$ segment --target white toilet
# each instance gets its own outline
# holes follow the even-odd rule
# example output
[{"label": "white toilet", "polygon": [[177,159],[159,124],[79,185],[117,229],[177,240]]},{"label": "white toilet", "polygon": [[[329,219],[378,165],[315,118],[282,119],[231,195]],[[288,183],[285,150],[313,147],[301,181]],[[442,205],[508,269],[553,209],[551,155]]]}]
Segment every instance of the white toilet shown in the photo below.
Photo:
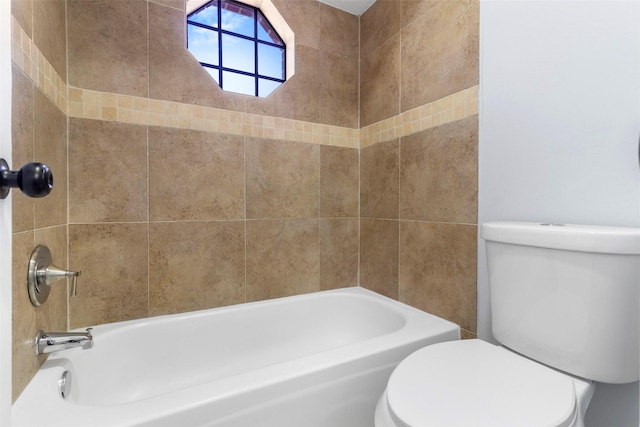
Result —
[{"label": "white toilet", "polygon": [[390,377],[387,387],[376,407],[375,427],[584,427],[583,417],[595,389],[595,381],[620,384],[637,381],[639,377],[640,229],[577,225],[494,222],[481,225],[481,236],[486,242],[494,338],[504,346],[498,346],[479,340],[455,341],[431,345],[415,352],[399,364]]}]

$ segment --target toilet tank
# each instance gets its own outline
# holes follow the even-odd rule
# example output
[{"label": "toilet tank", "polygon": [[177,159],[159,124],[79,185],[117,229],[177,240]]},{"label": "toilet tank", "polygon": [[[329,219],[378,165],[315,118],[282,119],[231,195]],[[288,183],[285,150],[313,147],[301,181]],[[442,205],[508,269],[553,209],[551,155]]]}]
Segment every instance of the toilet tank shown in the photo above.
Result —
[{"label": "toilet tank", "polygon": [[547,224],[512,222],[491,222],[481,225],[481,237],[485,239],[491,298],[492,325],[494,337],[503,345],[530,358],[568,373],[589,379],[609,383],[636,382],[639,378],[640,228],[630,228],[561,224]]}]

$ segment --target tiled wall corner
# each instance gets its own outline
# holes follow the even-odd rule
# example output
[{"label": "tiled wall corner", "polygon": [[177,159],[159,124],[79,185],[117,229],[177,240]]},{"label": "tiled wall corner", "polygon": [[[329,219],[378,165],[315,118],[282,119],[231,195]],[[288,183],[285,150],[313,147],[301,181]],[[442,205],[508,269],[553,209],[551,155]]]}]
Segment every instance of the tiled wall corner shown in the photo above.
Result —
[{"label": "tiled wall corner", "polygon": [[[12,399],[16,399],[47,357],[34,355],[33,341],[38,330],[66,330],[68,326],[67,286],[65,282],[57,283],[52,289],[46,304],[37,308],[31,304],[24,279],[32,251],[39,244],[47,245],[51,250],[54,263],[61,267],[67,267],[67,218],[66,211],[67,199],[66,176],[67,138],[66,101],[66,64],[58,59],[66,57],[64,1],[54,0],[35,11],[32,2],[17,0],[12,2],[11,32],[12,36],[12,152],[11,167],[16,168],[27,162],[37,161],[49,165],[54,173],[54,190],[45,198],[31,199],[18,192],[13,193],[12,216],[13,273],[12,306],[12,373]],[[40,40],[38,45],[31,40]]]}]

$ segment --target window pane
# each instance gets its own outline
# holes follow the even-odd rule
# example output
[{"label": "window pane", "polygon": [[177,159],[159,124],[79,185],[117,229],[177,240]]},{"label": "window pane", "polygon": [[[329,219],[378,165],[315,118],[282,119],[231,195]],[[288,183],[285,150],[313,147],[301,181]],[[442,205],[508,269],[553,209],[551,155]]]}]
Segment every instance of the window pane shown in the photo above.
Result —
[{"label": "window pane", "polygon": [[204,69],[208,72],[218,85],[219,85],[219,70],[217,69],[212,68],[208,67],[204,67]]},{"label": "window pane", "polygon": [[222,14],[222,29],[239,34],[245,35],[250,37],[254,37],[254,9],[250,7],[241,4],[224,1],[221,2]]},{"label": "window pane", "polygon": [[258,39],[269,42],[277,44],[284,47],[284,44],[277,33],[262,14],[261,12],[258,12]]},{"label": "window pane", "polygon": [[285,63],[285,44],[260,10],[234,0],[210,0],[209,3],[187,17],[187,35],[188,49],[203,66],[207,72],[224,90],[248,95],[266,97],[282,84],[268,79],[284,80],[286,76]]},{"label": "window pane", "polygon": [[281,85],[281,83],[268,80],[264,79],[259,79],[259,96],[261,97],[265,97],[269,95],[270,94]]},{"label": "window pane", "polygon": [[214,65],[218,65],[218,32],[192,25],[188,25],[188,49],[198,61]]},{"label": "window pane", "polygon": [[258,54],[259,74],[280,79],[284,79],[284,50],[285,49],[262,44],[258,44]]},{"label": "window pane", "polygon": [[233,92],[249,95],[255,96],[255,78],[253,77],[243,75],[225,71],[223,71],[223,90]]},{"label": "window pane", "polygon": [[223,58],[222,63],[223,67],[253,73],[255,73],[255,65],[254,42],[237,37],[225,34],[222,34],[222,48]]},{"label": "window pane", "polygon": [[212,1],[209,5],[205,6],[202,10],[194,12],[187,19],[196,22],[218,28],[218,12],[217,1]]}]

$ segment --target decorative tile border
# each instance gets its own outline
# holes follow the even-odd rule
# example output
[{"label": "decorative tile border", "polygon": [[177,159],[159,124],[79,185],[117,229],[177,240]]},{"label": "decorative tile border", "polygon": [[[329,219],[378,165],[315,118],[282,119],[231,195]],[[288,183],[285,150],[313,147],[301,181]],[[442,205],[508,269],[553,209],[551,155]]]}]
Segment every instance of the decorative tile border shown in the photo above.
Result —
[{"label": "decorative tile border", "polygon": [[69,86],[68,116],[131,123],[146,125],[172,127],[245,136],[296,141],[317,144],[358,148],[359,144],[359,130],[348,128],[234,111],[202,106],[87,90]]},{"label": "decorative tile border", "polygon": [[477,85],[441,99],[405,112],[401,114],[365,127],[360,130],[360,149],[374,144],[413,134],[430,128],[478,114],[478,100],[479,86]]},{"label": "decorative tile border", "polygon": [[30,38],[21,27],[13,15],[11,16],[12,44],[12,60],[34,83],[41,91],[47,95],[62,112],[66,114],[67,108],[67,87],[65,83]]},{"label": "decorative tile border", "polygon": [[362,148],[378,143],[419,132],[436,126],[465,118],[478,113],[478,89],[477,85],[433,102],[362,128],[355,129],[208,107],[90,90],[67,86],[12,15],[12,60],[54,103],[66,116],[145,125],[171,127],[244,136],[286,140],[317,144],[355,148]]}]

